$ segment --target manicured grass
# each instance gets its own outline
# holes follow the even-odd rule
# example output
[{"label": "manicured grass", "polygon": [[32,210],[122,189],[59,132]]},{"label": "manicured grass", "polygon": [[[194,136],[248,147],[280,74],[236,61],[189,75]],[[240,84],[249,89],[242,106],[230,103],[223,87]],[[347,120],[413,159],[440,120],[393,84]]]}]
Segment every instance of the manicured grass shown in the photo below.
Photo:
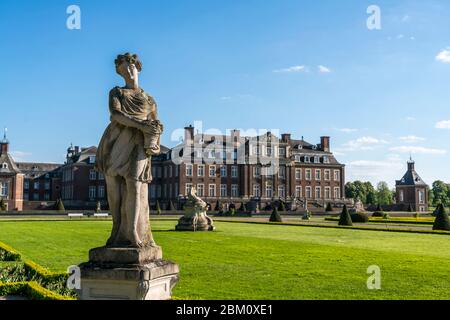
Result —
[{"label": "manicured grass", "polygon": [[[385,232],[341,229],[312,228],[308,227],[217,222],[217,231],[206,233],[173,232],[176,221],[153,220],[152,224],[156,240],[162,246],[165,258],[177,262],[181,269],[181,279],[174,290],[174,297],[184,299],[424,299],[450,299],[450,236],[443,235]],[[21,252],[23,256],[55,271],[65,271],[69,265],[76,264],[87,260],[87,253],[90,248],[103,245],[109,234],[111,226],[111,221],[42,221],[38,222],[0,222],[0,240]],[[368,290],[366,285],[367,277],[366,270],[369,265],[379,265],[382,273],[382,289],[376,291]]]}]

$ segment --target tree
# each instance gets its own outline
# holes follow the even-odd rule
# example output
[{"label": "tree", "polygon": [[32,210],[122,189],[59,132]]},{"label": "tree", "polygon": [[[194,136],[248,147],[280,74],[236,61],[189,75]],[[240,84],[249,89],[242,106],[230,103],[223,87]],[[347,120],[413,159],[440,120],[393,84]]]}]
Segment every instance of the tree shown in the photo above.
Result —
[{"label": "tree", "polygon": [[278,214],[278,210],[277,207],[274,207],[271,215],[269,221],[272,222],[282,222],[282,219],[279,213]]},{"label": "tree", "polygon": [[445,210],[443,203],[439,204],[439,205],[437,209],[437,213],[435,221],[433,226],[433,230],[441,230],[450,231],[450,224],[449,217]]},{"label": "tree", "polygon": [[428,192],[428,200],[429,198],[428,205],[430,206],[434,206],[434,193],[432,189],[431,188]]},{"label": "tree", "polygon": [[353,225],[351,217],[349,213],[346,205],[344,205],[343,209],[340,216],[339,223],[340,226],[351,226]]},{"label": "tree", "polygon": [[369,205],[373,205],[377,203],[377,192],[376,192],[374,187],[373,186],[370,182],[365,182],[364,185],[365,190],[366,198],[364,203]]},{"label": "tree", "polygon": [[278,208],[279,211],[284,212],[286,211],[285,206],[283,201],[279,201]]},{"label": "tree", "polygon": [[385,182],[379,182],[377,186],[377,193],[378,203],[382,205],[389,205],[393,203],[393,199],[391,190],[389,188],[387,183]]},{"label": "tree", "polygon": [[443,182],[438,180],[438,181],[433,182],[432,187],[433,196],[434,201],[433,205],[437,206],[437,205],[441,203],[445,205],[446,204],[448,203],[449,199],[449,186]]},{"label": "tree", "polygon": [[161,215],[161,210],[159,200],[157,200],[156,205],[156,211],[157,215]]}]

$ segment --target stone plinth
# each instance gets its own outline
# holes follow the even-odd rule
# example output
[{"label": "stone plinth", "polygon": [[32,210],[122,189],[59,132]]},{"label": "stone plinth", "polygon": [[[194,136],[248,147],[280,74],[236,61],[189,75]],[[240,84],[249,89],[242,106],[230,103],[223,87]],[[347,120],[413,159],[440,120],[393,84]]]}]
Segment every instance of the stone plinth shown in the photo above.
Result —
[{"label": "stone plinth", "polygon": [[79,298],[82,300],[167,300],[171,299],[171,292],[178,280],[179,269],[178,265],[169,261],[162,260],[162,252],[160,247],[137,248],[111,248],[105,247],[92,249],[89,253],[90,261],[80,265],[81,275],[81,293]]}]

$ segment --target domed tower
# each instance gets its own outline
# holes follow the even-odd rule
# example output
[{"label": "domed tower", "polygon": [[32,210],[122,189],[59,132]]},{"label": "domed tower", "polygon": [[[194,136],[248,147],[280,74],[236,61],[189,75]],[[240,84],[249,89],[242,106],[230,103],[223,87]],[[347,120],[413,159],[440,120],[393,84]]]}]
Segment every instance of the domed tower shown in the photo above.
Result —
[{"label": "domed tower", "polygon": [[421,178],[415,170],[415,163],[411,157],[407,164],[407,171],[401,180],[396,181],[396,194],[397,204],[403,204],[406,210],[410,205],[416,211],[420,212],[424,212],[428,211],[428,193],[429,187]]}]

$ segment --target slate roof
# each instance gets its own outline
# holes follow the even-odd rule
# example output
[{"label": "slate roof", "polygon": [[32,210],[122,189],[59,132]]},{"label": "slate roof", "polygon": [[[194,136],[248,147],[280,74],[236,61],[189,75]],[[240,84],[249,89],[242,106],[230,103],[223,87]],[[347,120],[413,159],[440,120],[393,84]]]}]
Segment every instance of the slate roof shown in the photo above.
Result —
[{"label": "slate roof", "polygon": [[405,174],[401,180],[397,180],[396,182],[396,186],[427,186],[427,185],[417,173],[414,169],[409,169]]}]

